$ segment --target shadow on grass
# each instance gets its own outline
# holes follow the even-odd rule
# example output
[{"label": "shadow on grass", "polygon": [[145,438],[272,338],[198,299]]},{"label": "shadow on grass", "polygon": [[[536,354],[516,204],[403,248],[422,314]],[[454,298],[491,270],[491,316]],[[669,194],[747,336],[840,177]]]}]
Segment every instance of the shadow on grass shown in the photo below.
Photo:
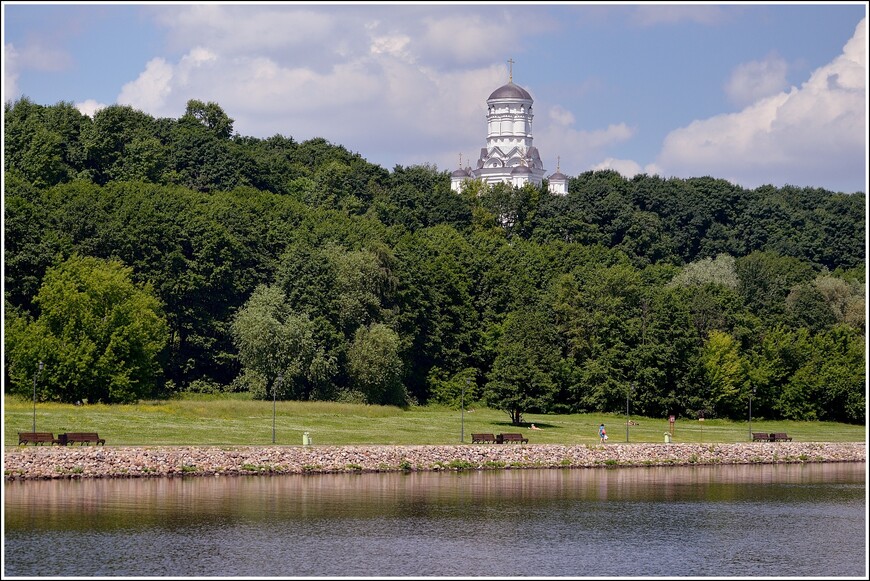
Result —
[{"label": "shadow on grass", "polygon": [[530,430],[532,424],[541,429],[561,429],[560,427],[549,423],[527,422],[523,422],[519,424],[513,424],[507,421],[503,421],[499,422],[489,422],[495,426],[500,426],[506,428]]}]

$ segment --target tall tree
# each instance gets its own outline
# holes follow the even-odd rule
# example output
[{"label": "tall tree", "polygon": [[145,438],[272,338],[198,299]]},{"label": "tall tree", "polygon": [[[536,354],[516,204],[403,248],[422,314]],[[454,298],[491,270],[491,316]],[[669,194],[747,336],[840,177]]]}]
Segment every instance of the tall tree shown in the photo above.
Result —
[{"label": "tall tree", "polygon": [[709,400],[713,406],[712,413],[732,418],[738,410],[742,408],[742,397],[747,393],[745,388],[747,377],[746,370],[740,354],[737,342],[728,334],[718,331],[712,331],[700,353],[699,360],[704,381],[709,394]]},{"label": "tall tree", "polygon": [[348,349],[348,372],[350,379],[350,388],[362,394],[367,403],[373,404],[405,406],[408,402],[408,397],[402,384],[403,366],[399,353],[400,341],[398,334],[387,326],[376,322],[369,327],[359,327]]},{"label": "tall tree", "polygon": [[530,308],[512,312],[505,320],[504,329],[498,344],[496,358],[484,392],[487,405],[504,411],[510,418],[513,425],[522,424],[524,412],[550,412],[559,388],[557,379],[561,358],[557,338],[551,318],[541,309]]},{"label": "tall tree", "polygon": [[257,287],[246,304],[235,316],[232,323],[232,332],[249,385],[256,397],[265,398],[272,395],[282,399],[309,399],[315,385],[328,379],[334,371],[335,361],[315,340],[313,324],[307,315],[294,312],[280,288],[262,285]]},{"label": "tall tree", "polygon": [[220,139],[229,139],[233,134],[233,126],[234,120],[229,117],[217,103],[211,102],[205,103],[199,100],[192,99],[187,102],[185,113],[183,118],[190,118],[194,119]]}]

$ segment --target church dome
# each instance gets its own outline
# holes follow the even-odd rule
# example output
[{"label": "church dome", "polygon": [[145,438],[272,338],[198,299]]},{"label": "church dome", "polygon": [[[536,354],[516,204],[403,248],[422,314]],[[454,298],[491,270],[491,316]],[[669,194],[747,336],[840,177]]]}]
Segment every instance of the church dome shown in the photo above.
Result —
[{"label": "church dome", "polygon": [[470,172],[466,169],[461,169],[461,168],[456,170],[451,173],[451,177],[458,178],[470,177]]},{"label": "church dome", "polygon": [[512,82],[510,82],[495,90],[489,97],[488,100],[501,99],[517,99],[532,100],[531,95],[526,90]]},{"label": "church dome", "polygon": [[513,168],[510,175],[530,174],[532,173],[531,169],[524,165],[520,165]]},{"label": "church dome", "polygon": [[564,181],[567,180],[567,176],[558,171],[547,178],[551,180],[560,180]]}]

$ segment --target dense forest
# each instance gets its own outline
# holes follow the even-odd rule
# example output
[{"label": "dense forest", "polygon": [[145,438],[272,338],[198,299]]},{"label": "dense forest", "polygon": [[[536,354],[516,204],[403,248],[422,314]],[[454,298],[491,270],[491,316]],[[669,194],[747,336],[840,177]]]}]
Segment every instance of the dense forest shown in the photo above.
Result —
[{"label": "dense forest", "polygon": [[745,418],[750,397],[754,417],[865,423],[865,195],[789,186],[746,189],[713,177],[682,179],[643,175],[628,179],[612,171],[587,172],[570,178],[567,196],[549,194],[546,187],[469,184],[460,195],[450,190],[450,173],[429,165],[384,169],[322,138],[301,142],[279,135],[264,139],[240,136],[220,105],[193,100],[179,119],[155,118],[126,106],[109,106],[88,117],[67,102],[45,107],[24,98],[4,105],[4,362],[7,391],[46,401],[109,403],[168,397],[177,392],[251,391],[254,397],[406,405],[477,403],[503,410],[519,423],[524,413],[619,412],[630,396],[632,413],[649,416]]}]

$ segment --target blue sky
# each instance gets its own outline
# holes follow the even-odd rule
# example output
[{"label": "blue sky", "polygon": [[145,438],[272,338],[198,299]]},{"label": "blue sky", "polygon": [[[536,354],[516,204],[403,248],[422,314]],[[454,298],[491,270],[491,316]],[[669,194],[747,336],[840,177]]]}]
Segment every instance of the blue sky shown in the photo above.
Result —
[{"label": "blue sky", "polygon": [[280,134],[301,141],[320,136],[390,170],[396,165],[431,164],[448,171],[473,163],[486,139],[486,97],[509,79],[508,59],[513,59],[513,80],[534,96],[534,141],[550,174],[558,168],[569,177],[591,169],[613,168],[627,176],[643,173],[682,178],[710,175],[752,188],[765,184],[819,187],[846,192],[867,191],[867,2],[801,4],[507,3],[244,3],[3,3],[3,98],[5,103],[24,96],[42,105],[73,101],[86,114],[112,103],[130,105],[156,117],[181,117],[188,99],[217,102],[233,120],[236,133],[260,138]]}]

